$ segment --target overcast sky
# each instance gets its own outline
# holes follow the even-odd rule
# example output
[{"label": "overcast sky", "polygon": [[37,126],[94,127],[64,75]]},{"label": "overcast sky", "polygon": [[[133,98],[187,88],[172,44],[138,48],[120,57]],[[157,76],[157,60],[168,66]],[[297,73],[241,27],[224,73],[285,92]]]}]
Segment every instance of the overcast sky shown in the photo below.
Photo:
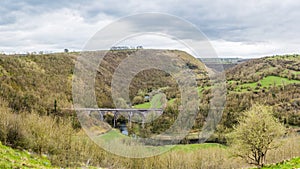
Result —
[{"label": "overcast sky", "polygon": [[[271,0],[267,1],[263,0],[240,1],[236,0],[203,0],[181,1],[162,0],[141,1],[91,0],[87,1],[81,0],[63,0],[57,1],[53,0],[49,1],[33,0],[0,0],[0,52],[13,53],[22,53],[36,51],[44,51],[61,52],[65,48],[78,51],[82,49],[90,38],[99,30],[104,27],[122,17],[135,14],[147,12],[161,12],[177,16],[182,18],[193,24],[204,33],[211,43],[219,56],[224,57],[258,57],[279,54],[286,54],[299,53],[300,41],[300,2],[297,0]],[[140,38],[139,44],[147,48],[180,48],[172,39],[147,36]]]}]

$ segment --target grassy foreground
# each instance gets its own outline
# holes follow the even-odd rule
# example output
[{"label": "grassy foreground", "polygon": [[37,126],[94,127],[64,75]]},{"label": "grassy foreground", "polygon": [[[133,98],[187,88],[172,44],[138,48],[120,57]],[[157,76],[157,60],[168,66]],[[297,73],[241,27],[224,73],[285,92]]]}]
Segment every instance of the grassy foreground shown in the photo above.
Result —
[{"label": "grassy foreground", "polygon": [[[35,169],[57,169],[61,167],[58,167],[52,166],[50,161],[47,157],[43,156],[38,156],[40,155],[30,153],[27,151],[22,151],[13,149],[7,146],[2,145],[1,141],[0,143],[0,169],[27,169],[31,168],[30,169],[34,168]],[[92,169],[100,168],[101,167],[85,166],[85,168]]]},{"label": "grassy foreground", "polygon": [[[159,164],[164,168],[166,167],[163,159],[167,159],[171,160],[170,166],[174,162],[176,163],[170,167],[177,168],[181,167],[185,168],[193,164],[199,167],[202,165],[206,167],[209,166],[213,168],[217,168],[221,166],[228,168],[233,168],[231,167],[240,168],[247,167],[247,165],[241,164],[235,164],[241,160],[237,161],[233,159],[226,159],[228,158],[226,154],[228,151],[227,147],[217,144],[205,143],[203,144],[177,145],[171,149],[171,151],[158,157],[152,157],[153,163]],[[0,168],[57,168],[52,166],[50,162],[47,158],[31,154],[25,151],[15,150],[9,147],[5,146],[0,143]],[[297,157],[290,160],[267,166],[263,168],[281,169],[300,168],[300,157]],[[148,167],[153,165],[151,160],[142,159],[138,160],[134,160],[131,162],[135,163],[124,168],[130,168],[136,165],[136,163],[142,162],[141,166],[147,164]],[[117,131],[112,130],[112,132],[107,135],[103,136],[108,138],[104,138],[102,139],[115,138],[119,138],[121,134]],[[192,162],[194,156],[199,157],[195,159],[199,163],[195,164]],[[217,165],[215,159],[222,159]],[[276,154],[280,155],[282,153],[275,151]],[[289,146],[293,145],[293,143],[288,143]],[[86,168],[97,168],[90,166]],[[288,151],[289,151],[287,147],[283,147]],[[186,155],[182,157],[182,153]],[[189,157],[189,161],[185,156]]]},{"label": "grassy foreground", "polygon": [[279,163],[271,165],[266,166],[261,169],[296,169],[300,168],[300,157],[296,157],[298,158],[294,158],[288,161],[286,161]]},{"label": "grassy foreground", "polygon": [[39,169],[46,168],[54,168],[56,167],[52,167],[50,162],[46,157],[42,157],[35,155],[28,153],[30,152],[15,150],[9,147],[2,145],[0,141],[0,168],[25,168],[23,169],[30,168],[41,168]]}]

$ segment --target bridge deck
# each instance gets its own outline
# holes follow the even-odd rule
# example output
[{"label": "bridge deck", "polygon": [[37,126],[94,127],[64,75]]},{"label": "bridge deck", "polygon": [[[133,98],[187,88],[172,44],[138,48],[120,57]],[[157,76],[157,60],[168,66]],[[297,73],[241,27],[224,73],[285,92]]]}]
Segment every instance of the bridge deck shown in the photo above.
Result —
[{"label": "bridge deck", "polygon": [[106,108],[76,108],[71,110],[80,111],[110,111],[125,112],[140,112],[155,111],[164,111],[161,109],[132,109],[134,108],[126,109],[122,109]]},{"label": "bridge deck", "polygon": [[72,110],[84,112],[87,112],[89,116],[91,113],[92,112],[98,112],[100,117],[100,120],[103,121],[104,119],[104,115],[109,112],[111,112],[115,115],[114,116],[113,126],[116,127],[116,122],[118,118],[119,114],[123,112],[127,114],[128,121],[129,121],[131,127],[132,116],[133,118],[134,114],[138,114],[142,116],[142,126],[144,129],[144,124],[146,119],[146,115],[151,112],[159,113],[159,114],[163,113],[163,110],[161,109],[135,109],[131,108],[127,109],[122,109],[104,108],[77,108],[73,109],[69,109]]}]

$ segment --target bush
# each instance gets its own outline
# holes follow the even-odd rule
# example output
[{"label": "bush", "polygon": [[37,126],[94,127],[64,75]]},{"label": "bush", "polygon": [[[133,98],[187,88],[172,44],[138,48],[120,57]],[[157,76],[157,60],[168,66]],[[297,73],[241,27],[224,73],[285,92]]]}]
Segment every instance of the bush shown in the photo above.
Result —
[{"label": "bush", "polygon": [[4,144],[8,145],[14,148],[20,148],[30,150],[40,154],[47,154],[52,163],[52,164],[64,167],[68,167],[81,166],[85,165],[88,160],[90,164],[98,165],[100,160],[104,158],[104,151],[95,145],[83,132],[79,132],[72,128],[72,121],[68,119],[58,118],[60,117],[41,116],[36,113],[27,113],[25,112],[16,114],[6,107],[5,108],[6,103],[0,99],[0,141]]},{"label": "bush", "polygon": [[133,105],[140,104],[144,102],[144,101],[143,97],[139,96],[136,96],[134,97],[132,103],[133,101]]}]

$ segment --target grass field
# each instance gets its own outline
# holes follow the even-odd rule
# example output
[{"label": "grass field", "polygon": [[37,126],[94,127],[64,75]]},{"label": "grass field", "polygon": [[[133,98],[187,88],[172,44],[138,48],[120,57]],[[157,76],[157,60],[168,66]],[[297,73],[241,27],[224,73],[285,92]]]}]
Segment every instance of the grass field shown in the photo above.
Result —
[{"label": "grass field", "polygon": [[146,108],[144,109],[153,108],[161,108],[163,104],[162,100],[164,95],[162,94],[164,93],[161,93],[154,95],[150,102],[146,102],[142,104],[135,105],[134,108],[142,108],[140,109]]},{"label": "grass field", "polygon": [[[150,102],[146,102],[141,104],[135,105],[134,108],[141,109],[156,108],[161,108],[163,103],[162,102],[161,100],[163,96],[161,95],[163,94],[157,94],[157,96],[156,94]],[[171,99],[166,102],[169,104],[173,104],[175,100],[175,98],[173,99]]]},{"label": "grass field", "polygon": [[116,129],[114,129],[110,130],[110,131],[106,133],[101,135],[102,136],[98,137],[106,141],[111,140],[122,138],[128,138],[127,136],[121,133]]},{"label": "grass field", "polygon": [[[237,90],[243,91],[247,91],[247,88],[251,88],[254,89],[257,85],[259,83],[261,84],[260,88],[266,87],[267,88],[273,85],[277,86],[281,85],[285,85],[295,83],[300,83],[300,81],[298,80],[290,80],[287,78],[285,78],[277,76],[268,76],[266,77],[265,77],[258,82],[249,83],[245,83],[237,86],[235,89],[235,91],[239,91]],[[227,82],[232,84],[233,83],[238,81],[229,81]]]},{"label": "grass field", "polygon": [[52,167],[50,162],[46,157],[42,157],[35,155],[29,153],[24,151],[15,150],[9,147],[2,145],[0,141],[0,168],[20,168],[24,169],[29,168],[41,168],[39,169],[46,168],[55,168],[53,167]]},{"label": "grass field", "polygon": [[134,106],[134,108],[141,109],[147,109],[151,107],[151,103],[149,102],[144,102],[146,103],[139,104]]},{"label": "grass field", "polygon": [[[187,152],[196,150],[200,149],[211,148],[226,148],[226,146],[220,144],[214,143],[202,143],[200,144],[191,144],[179,145],[173,146],[175,145],[169,145],[161,146],[162,149],[166,149],[173,148],[170,150],[175,151],[183,151]],[[104,134],[99,137],[99,139],[101,139],[104,141],[109,141],[117,139],[129,139],[129,137],[120,133],[117,129],[113,129],[107,133]]]},{"label": "grass field", "polygon": [[178,145],[174,146],[171,150],[172,151],[181,151],[188,152],[197,150],[201,149],[214,148],[226,148],[226,146],[220,144],[214,143],[202,143],[200,144],[194,144]]}]

